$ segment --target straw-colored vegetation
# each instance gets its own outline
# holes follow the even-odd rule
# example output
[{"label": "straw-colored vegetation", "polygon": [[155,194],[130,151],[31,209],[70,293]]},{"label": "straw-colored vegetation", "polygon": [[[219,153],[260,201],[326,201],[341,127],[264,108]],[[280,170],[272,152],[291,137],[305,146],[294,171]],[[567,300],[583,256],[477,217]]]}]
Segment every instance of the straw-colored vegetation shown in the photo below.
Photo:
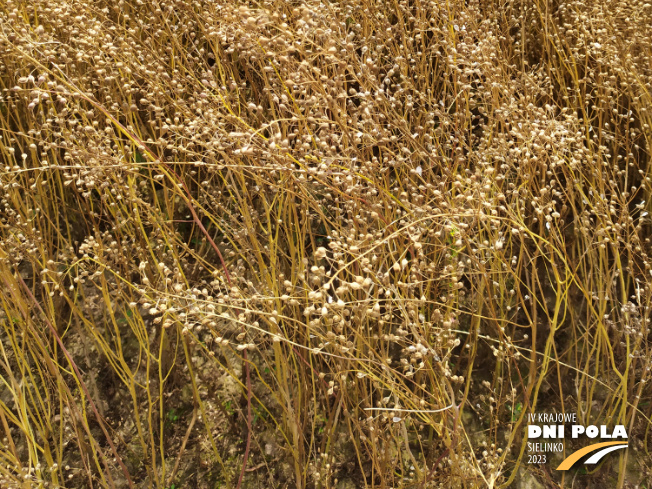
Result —
[{"label": "straw-colored vegetation", "polygon": [[[649,487],[652,395],[648,387],[652,357],[649,324],[652,288],[649,144],[652,120],[652,5],[644,0],[377,0],[241,2],[226,0],[2,0],[0,14],[0,488],[302,488]],[[563,454],[543,465],[528,465],[525,438],[528,412],[576,412],[582,424],[626,425],[631,445],[596,468],[554,471]],[[566,454],[579,446],[567,439]]]}]

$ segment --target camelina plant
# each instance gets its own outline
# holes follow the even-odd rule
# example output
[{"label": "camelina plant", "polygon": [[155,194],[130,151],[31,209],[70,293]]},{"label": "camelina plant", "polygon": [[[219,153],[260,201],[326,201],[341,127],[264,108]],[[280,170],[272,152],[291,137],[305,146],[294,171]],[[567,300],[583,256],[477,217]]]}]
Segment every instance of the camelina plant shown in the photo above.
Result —
[{"label": "camelina plant", "polygon": [[[363,488],[650,487],[652,421],[650,308],[652,299],[650,142],[652,118],[652,5],[645,0],[1,0],[0,5],[0,487],[11,489]],[[528,464],[527,415],[540,412],[576,413],[579,425],[624,425],[630,447],[592,465],[561,473],[555,466],[581,444],[569,437],[546,464]]]}]

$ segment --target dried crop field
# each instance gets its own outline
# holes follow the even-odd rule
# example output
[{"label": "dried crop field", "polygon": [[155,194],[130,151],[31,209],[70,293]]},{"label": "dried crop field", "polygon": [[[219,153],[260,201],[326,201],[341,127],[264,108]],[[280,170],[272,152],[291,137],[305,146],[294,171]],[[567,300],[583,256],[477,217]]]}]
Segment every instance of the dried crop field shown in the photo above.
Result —
[{"label": "dried crop field", "polygon": [[[112,0],[1,0],[0,5],[0,488],[212,489],[271,488],[326,489],[379,488],[649,488],[652,477],[651,305],[652,297],[651,229],[652,5],[645,0]],[[546,463],[528,464],[528,413],[576,413],[580,425],[624,425],[630,446],[599,463],[556,472],[558,463],[582,444],[570,438]]]}]

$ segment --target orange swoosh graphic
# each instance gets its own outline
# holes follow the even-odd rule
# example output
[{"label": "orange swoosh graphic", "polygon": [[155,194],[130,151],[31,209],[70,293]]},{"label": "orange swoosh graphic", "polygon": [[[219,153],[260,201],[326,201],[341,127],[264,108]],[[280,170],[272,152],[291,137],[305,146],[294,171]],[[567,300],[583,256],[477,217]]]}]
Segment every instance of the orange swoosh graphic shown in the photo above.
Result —
[{"label": "orange swoosh graphic", "polygon": [[625,445],[628,443],[621,441],[617,441],[613,442],[604,442],[590,445],[579,450],[573,453],[569,456],[558,466],[556,470],[562,470],[562,471],[570,469],[578,460],[587,454],[605,447],[617,445]]}]

